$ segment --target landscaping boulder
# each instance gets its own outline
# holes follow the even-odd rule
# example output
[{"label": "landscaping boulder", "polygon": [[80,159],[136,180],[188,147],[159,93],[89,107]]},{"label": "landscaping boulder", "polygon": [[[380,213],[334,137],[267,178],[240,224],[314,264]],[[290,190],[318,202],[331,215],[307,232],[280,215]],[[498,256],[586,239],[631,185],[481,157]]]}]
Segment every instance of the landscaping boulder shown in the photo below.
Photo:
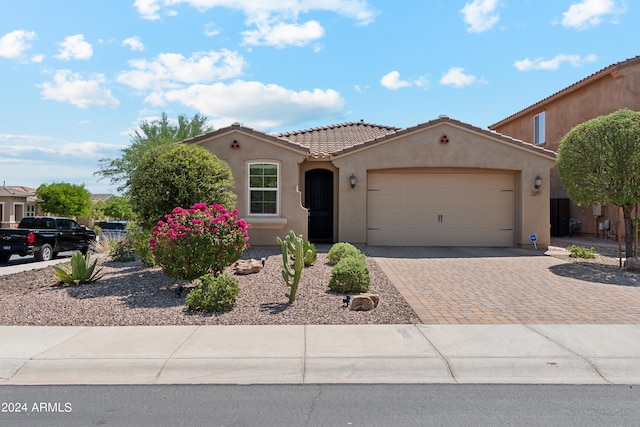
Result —
[{"label": "landscaping boulder", "polygon": [[361,294],[351,298],[350,310],[355,311],[369,311],[373,309],[378,306],[379,300],[379,296],[372,294]]},{"label": "landscaping boulder", "polygon": [[234,264],[234,268],[235,274],[240,275],[246,275],[260,272],[262,268],[262,262],[259,260],[252,259],[250,260],[239,260]]}]

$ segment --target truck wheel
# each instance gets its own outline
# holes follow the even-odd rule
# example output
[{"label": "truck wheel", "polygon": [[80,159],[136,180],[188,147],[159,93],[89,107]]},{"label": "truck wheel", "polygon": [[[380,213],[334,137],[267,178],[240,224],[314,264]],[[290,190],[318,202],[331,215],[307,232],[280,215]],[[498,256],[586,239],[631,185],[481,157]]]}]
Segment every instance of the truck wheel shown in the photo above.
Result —
[{"label": "truck wheel", "polygon": [[43,244],[40,250],[35,255],[35,259],[38,261],[48,261],[52,259],[53,257],[53,252],[52,247],[48,244]]},{"label": "truck wheel", "polygon": [[2,263],[3,264],[8,262],[11,256],[11,254],[2,253],[1,255],[0,253],[0,263]]}]

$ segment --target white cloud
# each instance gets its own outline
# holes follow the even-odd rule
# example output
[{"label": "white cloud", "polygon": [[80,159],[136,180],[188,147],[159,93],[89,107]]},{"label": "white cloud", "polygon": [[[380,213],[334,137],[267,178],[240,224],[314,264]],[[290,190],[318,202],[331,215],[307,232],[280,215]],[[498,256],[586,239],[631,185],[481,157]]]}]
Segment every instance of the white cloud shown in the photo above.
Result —
[{"label": "white cloud", "polygon": [[158,13],[161,6],[157,3],[161,3],[157,0],[135,0],[134,5],[138,12],[144,19],[155,20],[159,19],[160,17]]},{"label": "white cloud", "polygon": [[[134,6],[143,18],[153,20],[160,19],[160,13],[164,10],[164,14],[171,15],[176,14],[175,10],[167,9],[176,5],[185,4],[196,8],[202,11],[217,7],[223,7],[241,11],[246,17],[245,24],[252,29],[242,32],[245,45],[264,45],[282,47],[290,45],[295,46],[304,46],[324,36],[324,29],[318,21],[311,20],[301,24],[297,22],[299,15],[313,11],[326,11],[333,12],[354,20],[360,25],[366,25],[374,21],[375,12],[370,8],[366,0],[249,0],[136,0]],[[208,36],[212,32],[206,27],[205,31]],[[217,30],[213,30],[213,34],[217,34]]]},{"label": "white cloud", "polygon": [[91,106],[100,106],[117,107],[120,103],[111,93],[108,89],[104,89],[101,85],[105,81],[104,76],[100,74],[94,75],[91,79],[83,80],[79,74],[73,73],[69,70],[58,70],[55,75],[53,82],[46,82],[38,86],[42,88],[42,98],[46,99],[69,103],[80,108],[87,108]]},{"label": "white cloud", "polygon": [[[262,0],[258,1],[254,0],[135,0],[134,5],[140,15],[145,19],[155,20],[160,19],[160,12],[162,8],[166,8],[185,3],[202,11],[217,7],[224,7],[242,11],[251,21],[269,16],[291,17],[295,18],[301,13],[305,13],[313,10],[330,11],[355,20],[360,24],[365,25],[373,22],[375,15],[374,11],[370,8],[366,0]],[[170,10],[171,15],[176,11]]]},{"label": "white cloud", "polygon": [[413,84],[411,82],[400,79],[400,73],[394,70],[383,76],[380,81],[381,85],[388,89],[393,90],[397,90],[404,87],[409,87]]},{"label": "white cloud", "polygon": [[281,22],[272,26],[268,24],[258,23],[258,29],[243,32],[244,42],[249,45],[261,45],[274,46],[280,48],[290,45],[299,46],[303,46],[324,36],[324,28],[316,20],[311,20],[301,25],[295,24],[288,24]]},{"label": "white cloud", "polygon": [[11,58],[17,58],[21,56],[24,51],[28,50],[31,46],[28,42],[36,38],[36,33],[32,31],[16,30],[6,34],[0,38],[0,57]]},{"label": "white cloud", "polygon": [[568,63],[573,67],[579,67],[586,63],[597,61],[597,56],[594,54],[590,54],[584,57],[574,54],[560,54],[551,59],[538,58],[531,60],[528,58],[515,62],[514,65],[519,71],[542,70],[557,70],[564,62]]},{"label": "white cloud", "polygon": [[393,90],[397,90],[401,88],[414,86],[418,87],[427,88],[430,83],[426,77],[422,76],[419,77],[410,81],[400,79],[400,73],[394,70],[383,76],[380,81],[381,85],[388,89]]},{"label": "white cloud", "polygon": [[208,23],[205,25],[204,32],[205,36],[210,37],[212,37],[217,35],[221,33],[221,31],[215,23]]},{"label": "white cloud", "polygon": [[139,90],[166,88],[178,88],[180,84],[190,84],[211,82],[217,80],[232,78],[241,76],[246,63],[243,57],[236,52],[224,49],[221,51],[197,52],[188,58],[176,53],[163,53],[153,60],[133,60],[128,63],[134,69],[122,73],[117,77],[118,81]]},{"label": "white cloud", "polygon": [[123,40],[122,44],[123,46],[127,46],[133,51],[143,51],[144,49],[144,45],[141,41],[139,37],[131,37],[124,40]]},{"label": "white cloud", "polygon": [[211,118],[212,124],[217,127],[227,126],[234,122],[238,122],[263,130],[285,125],[289,125],[323,117],[332,117],[339,113],[344,106],[344,100],[339,93],[331,89],[324,90],[316,89],[309,91],[294,91],[275,84],[266,84],[254,81],[236,81],[230,84],[218,83],[210,85],[194,85],[184,89],[172,90],[162,93],[156,92],[147,100],[160,107],[165,102],[176,102],[199,111]]},{"label": "white cloud", "polygon": [[464,16],[463,20],[468,26],[466,31],[473,33],[478,33],[486,31],[492,28],[499,20],[499,15],[496,11],[498,4],[498,0],[474,0],[470,3],[466,3],[464,7],[460,11]]},{"label": "white cloud", "polygon": [[451,67],[447,72],[443,74],[440,80],[440,84],[445,85],[452,85],[458,87],[462,87],[470,85],[476,82],[478,80],[475,76],[464,73],[464,68],[460,67]]},{"label": "white cloud", "polygon": [[562,24],[564,27],[575,28],[580,30],[599,25],[602,21],[604,16],[609,15],[618,15],[626,12],[626,4],[621,7],[617,7],[614,0],[584,0],[579,3],[573,3],[563,15]]},{"label": "white cloud", "polygon": [[87,59],[91,58],[93,51],[91,44],[85,41],[83,34],[76,34],[78,35],[68,36],[60,45],[59,54],[55,57],[63,60],[76,59]]}]

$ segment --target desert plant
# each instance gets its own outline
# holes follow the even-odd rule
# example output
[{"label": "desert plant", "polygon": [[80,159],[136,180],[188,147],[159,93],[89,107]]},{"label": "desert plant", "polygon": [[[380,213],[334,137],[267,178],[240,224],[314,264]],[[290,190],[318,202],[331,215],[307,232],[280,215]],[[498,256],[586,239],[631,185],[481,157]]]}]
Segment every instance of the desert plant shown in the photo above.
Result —
[{"label": "desert plant", "polygon": [[70,268],[59,267],[53,266],[55,275],[64,283],[71,284],[85,284],[94,282],[100,279],[103,276],[99,274],[101,270],[101,268],[94,272],[97,263],[97,259],[94,259],[91,263],[90,254],[88,253],[84,255],[79,252],[74,252],[72,255]]},{"label": "desert plant", "polygon": [[[314,244],[308,241],[303,241],[303,252],[304,256],[303,258],[304,266],[307,267],[312,265],[316,262],[317,258],[317,254],[318,250]],[[294,260],[295,254],[291,254],[292,260]]]},{"label": "desert plant", "polygon": [[171,214],[165,215],[165,221],[159,221],[154,228],[153,238],[150,242],[156,262],[160,265],[168,276],[175,279],[192,280],[209,273],[218,274],[225,268],[240,258],[249,245],[247,242],[249,238],[248,233],[250,226],[247,222],[238,218],[239,213],[236,209],[229,213],[220,205],[208,206],[202,203],[197,203],[187,210],[177,206]]},{"label": "desert plant", "polygon": [[198,279],[199,283],[196,287],[190,291],[185,300],[187,307],[191,310],[197,311],[216,312],[231,311],[236,305],[237,296],[240,290],[237,279],[225,274],[216,275],[212,274],[206,274]]},{"label": "desert plant", "polygon": [[[277,243],[281,246],[283,263],[282,275],[286,285],[291,289],[286,295],[290,304],[294,302],[299,282],[303,274],[304,266],[304,242],[302,236],[296,236],[294,232],[290,231],[283,241],[280,237],[276,237]],[[293,262],[293,268],[289,261],[289,257]]]},{"label": "desert plant", "polygon": [[576,258],[592,259],[595,258],[596,251],[594,247],[588,248],[580,246],[574,245],[567,246],[567,250],[571,253],[570,256]]},{"label": "desert plant", "polygon": [[130,262],[135,260],[135,251],[132,242],[128,237],[124,239],[112,239],[109,243],[109,254],[112,261],[123,262]]},{"label": "desert plant", "polygon": [[370,277],[368,267],[364,257],[346,257],[342,259],[332,268],[331,277],[329,284],[329,288],[334,291],[342,293],[355,293],[364,292],[368,290],[370,283]]},{"label": "desert plant", "polygon": [[133,248],[136,254],[146,266],[157,266],[155,258],[151,249],[150,242],[152,238],[152,231],[146,231],[139,225],[135,225],[129,224],[127,227],[127,234],[132,243]]},{"label": "desert plant", "polygon": [[361,251],[351,244],[345,242],[341,242],[333,245],[327,254],[327,258],[330,264],[335,265],[342,259],[348,257],[358,257],[364,259],[364,256]]}]

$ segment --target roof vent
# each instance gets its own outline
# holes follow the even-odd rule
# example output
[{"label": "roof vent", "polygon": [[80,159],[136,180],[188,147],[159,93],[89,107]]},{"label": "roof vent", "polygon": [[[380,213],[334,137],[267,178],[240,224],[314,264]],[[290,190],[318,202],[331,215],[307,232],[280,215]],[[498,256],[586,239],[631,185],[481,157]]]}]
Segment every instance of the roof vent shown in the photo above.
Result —
[{"label": "roof vent", "polygon": [[240,126],[241,128],[242,124],[239,122],[235,122],[231,124],[233,125],[231,126]]},{"label": "roof vent", "polygon": [[440,115],[439,118],[442,119],[449,119],[449,116],[447,115]]}]

